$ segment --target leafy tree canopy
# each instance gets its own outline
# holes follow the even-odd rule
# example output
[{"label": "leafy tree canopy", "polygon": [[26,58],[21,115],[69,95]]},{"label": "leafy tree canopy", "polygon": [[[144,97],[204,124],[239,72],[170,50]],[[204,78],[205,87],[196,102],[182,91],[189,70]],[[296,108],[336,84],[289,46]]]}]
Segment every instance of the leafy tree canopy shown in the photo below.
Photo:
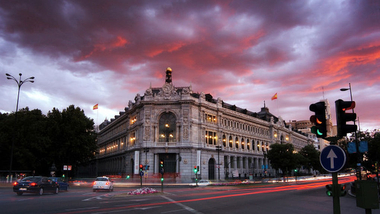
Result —
[{"label": "leafy tree canopy", "polygon": [[276,169],[276,170],[280,169],[286,175],[288,171],[296,168],[297,166],[297,160],[293,152],[295,150],[294,149],[293,145],[289,143],[285,144],[279,144],[278,143],[270,145],[270,149],[268,152],[267,156],[270,161],[272,168]]},{"label": "leafy tree canopy", "polygon": [[84,111],[73,105],[71,105],[61,112],[55,108],[45,116],[40,110],[36,109],[31,111],[27,108],[19,110],[16,117],[15,113],[5,114],[0,113],[0,169],[5,170],[10,170],[10,155],[12,142],[14,142],[14,148],[12,170],[35,170],[36,174],[49,175],[50,168],[54,162],[57,168],[57,174],[61,174],[63,169],[63,165],[72,165],[74,170],[79,165],[84,163],[93,158],[97,149],[96,140],[96,135],[93,129],[94,124],[93,120],[85,116]]}]

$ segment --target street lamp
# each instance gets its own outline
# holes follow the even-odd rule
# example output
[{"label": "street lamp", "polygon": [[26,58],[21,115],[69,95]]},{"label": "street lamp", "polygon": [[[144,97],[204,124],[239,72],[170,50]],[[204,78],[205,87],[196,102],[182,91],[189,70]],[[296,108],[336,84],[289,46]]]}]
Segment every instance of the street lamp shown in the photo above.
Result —
[{"label": "street lamp", "polygon": [[[359,180],[361,180],[362,179],[361,174],[361,156],[359,150],[359,143],[357,139],[358,139],[357,136],[357,131],[355,131],[355,141],[357,156],[357,167],[358,165],[357,171],[359,175],[358,176]],[[351,102],[353,101],[352,94],[351,84],[349,82],[349,88],[341,88],[340,91],[345,91],[349,90],[350,92],[350,96]],[[352,108],[352,113],[356,113],[354,111],[354,108]],[[354,120],[354,125],[356,125],[356,120]]]},{"label": "street lamp", "polygon": [[[7,79],[9,80],[13,80],[17,83],[18,87],[17,101],[16,108],[15,116],[16,124],[16,129],[17,127],[17,116],[19,100],[20,89],[23,84],[27,82],[35,83],[34,82],[34,77],[30,77],[23,80],[21,80],[22,73],[19,73],[19,80],[18,80],[10,74],[6,73]],[[11,180],[12,172],[13,155],[14,145],[14,134],[13,137],[11,149],[10,167],[10,172],[9,170],[10,178]]]}]

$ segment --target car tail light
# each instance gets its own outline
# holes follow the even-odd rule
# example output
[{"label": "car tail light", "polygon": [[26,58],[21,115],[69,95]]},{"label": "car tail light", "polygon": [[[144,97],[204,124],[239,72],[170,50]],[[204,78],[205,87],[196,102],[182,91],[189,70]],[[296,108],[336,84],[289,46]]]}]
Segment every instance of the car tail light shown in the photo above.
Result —
[{"label": "car tail light", "polygon": [[106,185],[109,185],[109,182],[106,182]]},{"label": "car tail light", "polygon": [[96,181],[95,182],[94,180],[93,185],[96,185]]},{"label": "car tail light", "polygon": [[14,186],[18,185],[18,182],[14,182],[13,185]]},{"label": "car tail light", "polygon": [[31,185],[29,186],[37,186],[37,183],[33,182],[29,184]]}]

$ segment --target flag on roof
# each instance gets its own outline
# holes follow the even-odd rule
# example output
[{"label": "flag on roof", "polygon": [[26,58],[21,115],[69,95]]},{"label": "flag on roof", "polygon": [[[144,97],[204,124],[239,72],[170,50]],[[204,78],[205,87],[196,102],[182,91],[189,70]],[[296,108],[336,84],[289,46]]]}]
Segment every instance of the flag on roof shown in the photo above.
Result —
[{"label": "flag on roof", "polygon": [[98,108],[98,104],[96,104],[93,106],[93,110],[99,109]]},{"label": "flag on roof", "polygon": [[277,93],[276,93],[272,96],[271,100],[273,100],[277,99]]}]

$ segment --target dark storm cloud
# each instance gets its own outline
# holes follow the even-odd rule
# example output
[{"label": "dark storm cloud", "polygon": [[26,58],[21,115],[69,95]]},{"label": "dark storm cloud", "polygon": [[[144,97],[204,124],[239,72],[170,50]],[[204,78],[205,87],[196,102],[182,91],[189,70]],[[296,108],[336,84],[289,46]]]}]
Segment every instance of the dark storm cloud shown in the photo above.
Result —
[{"label": "dark storm cloud", "polygon": [[[59,71],[45,71],[71,74],[78,78],[91,79],[102,92],[98,99],[114,99],[109,105],[119,108],[128,102],[118,103],[120,99],[126,99],[122,93],[106,95],[109,91],[121,90],[131,93],[142,93],[149,84],[161,85],[165,68],[169,66],[173,68],[174,85],[192,85],[195,91],[211,92],[214,96],[246,104],[252,111],[257,111],[262,104],[263,99],[269,99],[274,93],[279,92],[279,101],[288,97],[284,104],[295,105],[294,100],[300,105],[305,106],[314,101],[322,89],[326,91],[326,95],[337,96],[334,91],[350,82],[361,88],[372,87],[374,91],[379,89],[379,61],[380,55],[379,2],[346,0],[338,1],[284,1],[264,0],[260,1],[238,0],[222,1],[202,0],[188,1],[184,0],[162,1],[87,0],[0,1],[0,55],[3,63],[15,68],[19,57],[25,55],[38,57],[40,64],[47,60]],[[61,88],[60,93],[74,99],[77,95],[81,102],[89,95],[69,92],[70,88]],[[300,118],[293,112],[281,112],[294,119]],[[296,97],[313,97],[300,100]]]}]

